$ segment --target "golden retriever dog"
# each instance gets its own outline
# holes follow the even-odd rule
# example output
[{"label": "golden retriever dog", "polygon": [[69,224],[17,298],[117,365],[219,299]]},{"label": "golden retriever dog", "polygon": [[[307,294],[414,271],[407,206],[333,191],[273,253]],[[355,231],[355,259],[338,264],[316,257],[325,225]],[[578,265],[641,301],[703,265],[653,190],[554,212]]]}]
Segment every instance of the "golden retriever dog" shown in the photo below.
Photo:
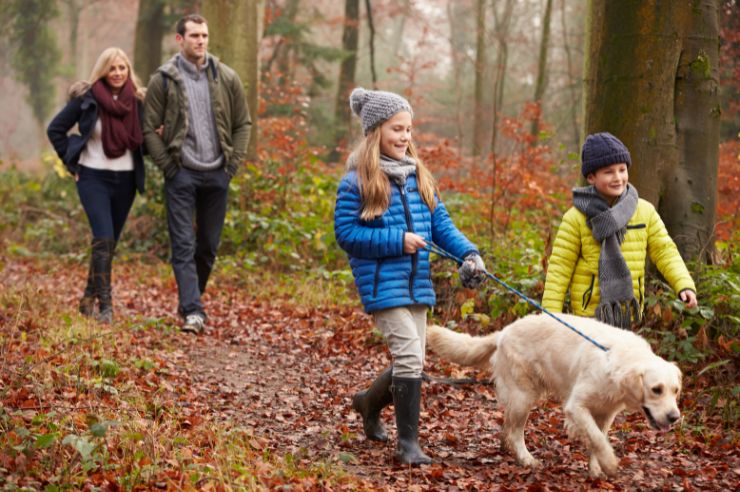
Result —
[{"label": "golden retriever dog", "polygon": [[428,346],[442,358],[462,365],[484,367],[492,371],[498,399],[504,408],[503,445],[513,453],[518,463],[525,466],[540,466],[527,449],[524,440],[524,427],[530,411],[538,400],[547,395],[555,397],[563,403],[566,426],[570,437],[583,440],[589,451],[589,472],[591,476],[615,475],[619,463],[608,440],[607,434],[615,416],[624,409],[643,412],[651,427],[666,430],[681,417],[676,403],[680,393],[682,376],[678,367],[655,355],[646,341],[634,333],[607,325],[593,319],[561,314],[557,316],[609,349],[605,352],[546,314],[527,316],[488,336],[475,337],[436,326],[428,326]]}]

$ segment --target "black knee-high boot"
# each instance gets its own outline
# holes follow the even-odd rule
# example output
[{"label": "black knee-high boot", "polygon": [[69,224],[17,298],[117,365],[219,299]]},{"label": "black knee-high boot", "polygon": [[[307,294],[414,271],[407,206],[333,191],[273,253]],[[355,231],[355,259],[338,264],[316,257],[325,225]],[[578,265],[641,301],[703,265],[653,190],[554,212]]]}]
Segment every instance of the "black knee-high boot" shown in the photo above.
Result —
[{"label": "black knee-high boot", "polygon": [[377,378],[373,381],[368,389],[359,392],[354,395],[351,407],[363,417],[363,427],[366,437],[371,440],[382,441],[387,441],[388,437],[387,433],[380,419],[380,413],[382,409],[390,404],[393,400],[393,396],[390,390],[392,381],[392,372],[390,367],[379,374]]},{"label": "black knee-high boot", "polygon": [[93,244],[93,253],[92,257],[94,266],[94,285],[99,305],[99,311],[95,319],[102,323],[111,323],[113,314],[112,307],[111,277],[113,253],[116,243],[114,239],[108,238],[96,239]]},{"label": "black knee-high boot", "polygon": [[83,315],[88,317],[93,316],[95,308],[96,294],[94,284],[94,264],[91,253],[85,290],[79,304],[79,312]]},{"label": "black knee-high boot", "polygon": [[415,465],[431,463],[431,458],[422,451],[418,442],[418,427],[420,412],[422,378],[406,378],[393,376],[392,381],[392,390],[398,437],[396,459],[402,463]]}]

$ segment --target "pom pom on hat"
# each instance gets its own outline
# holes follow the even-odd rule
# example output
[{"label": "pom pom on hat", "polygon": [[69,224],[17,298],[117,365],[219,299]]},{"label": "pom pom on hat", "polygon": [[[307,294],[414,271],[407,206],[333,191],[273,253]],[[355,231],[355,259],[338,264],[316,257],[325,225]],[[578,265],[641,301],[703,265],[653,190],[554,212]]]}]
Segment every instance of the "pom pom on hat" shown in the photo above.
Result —
[{"label": "pom pom on hat", "polygon": [[383,91],[373,91],[358,87],[353,90],[349,99],[351,109],[356,115],[360,117],[365,136],[373,128],[382,123],[401,111],[406,111],[413,115],[412,109],[408,101],[400,95],[394,93]]},{"label": "pom pom on hat", "polygon": [[607,132],[588,135],[583,145],[581,157],[582,163],[581,173],[585,178],[590,174],[595,172],[599,169],[613,164],[624,163],[629,167],[631,164],[631,159],[629,151],[625,145],[615,136]]}]

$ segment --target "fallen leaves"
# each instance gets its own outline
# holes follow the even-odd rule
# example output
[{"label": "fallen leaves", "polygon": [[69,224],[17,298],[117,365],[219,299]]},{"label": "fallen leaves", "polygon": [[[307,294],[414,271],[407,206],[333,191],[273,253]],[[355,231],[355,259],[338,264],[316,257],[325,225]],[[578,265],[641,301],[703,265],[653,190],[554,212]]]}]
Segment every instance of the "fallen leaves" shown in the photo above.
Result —
[{"label": "fallen leaves", "polygon": [[[352,394],[362,388],[390,362],[384,344],[373,333],[371,319],[353,307],[307,307],[298,303],[254,299],[220,278],[219,289],[206,297],[210,328],[205,336],[190,336],[176,330],[177,320],[169,313],[176,298],[174,283],[155,274],[153,266],[117,265],[115,281],[117,320],[110,333],[100,337],[98,327],[76,318],[74,288],[61,292],[54,285],[81,285],[83,271],[38,264],[39,260],[6,263],[0,297],[0,319],[5,320],[0,334],[0,467],[15,485],[42,488],[66,469],[67,481],[107,490],[144,489],[224,490],[226,488],[279,488],[288,485],[296,490],[331,489],[444,490],[686,489],[683,490],[736,489],[740,478],[736,435],[723,433],[718,418],[705,411],[706,401],[694,397],[689,376],[683,405],[694,410],[684,415],[702,415],[702,421],[685,422],[682,431],[660,435],[647,429],[640,415],[619,415],[611,433],[611,442],[620,458],[620,473],[613,480],[591,480],[587,474],[587,450],[565,434],[562,411],[554,402],[544,402],[532,413],[525,433],[535,457],[543,462],[543,468],[531,470],[518,465],[500,446],[502,410],[496,406],[495,388],[486,384],[453,385],[425,383],[421,427],[421,444],[435,461],[431,466],[399,467],[393,461],[395,427],[392,406],[381,413],[392,439],[387,444],[365,440],[361,421],[349,406]],[[430,356],[427,369],[435,375],[488,380],[468,369],[448,366]],[[45,306],[33,300],[37,295],[47,299]],[[50,321],[68,316],[58,327]],[[12,286],[33,285],[32,292]],[[53,334],[53,344],[41,343]],[[96,388],[116,389],[116,395]],[[152,268],[151,276],[138,270]],[[75,435],[62,445],[64,436]]]}]

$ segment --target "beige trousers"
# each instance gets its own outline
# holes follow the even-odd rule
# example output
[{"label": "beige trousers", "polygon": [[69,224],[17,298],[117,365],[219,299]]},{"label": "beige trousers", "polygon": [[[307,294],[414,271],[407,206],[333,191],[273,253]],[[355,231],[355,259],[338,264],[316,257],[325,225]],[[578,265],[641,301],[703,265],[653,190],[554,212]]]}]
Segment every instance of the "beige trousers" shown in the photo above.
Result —
[{"label": "beige trousers", "polygon": [[412,305],[402,307],[383,310],[374,313],[375,322],[377,327],[384,335],[393,359],[392,375],[397,377],[416,378],[421,378],[425,359],[427,305]]}]

